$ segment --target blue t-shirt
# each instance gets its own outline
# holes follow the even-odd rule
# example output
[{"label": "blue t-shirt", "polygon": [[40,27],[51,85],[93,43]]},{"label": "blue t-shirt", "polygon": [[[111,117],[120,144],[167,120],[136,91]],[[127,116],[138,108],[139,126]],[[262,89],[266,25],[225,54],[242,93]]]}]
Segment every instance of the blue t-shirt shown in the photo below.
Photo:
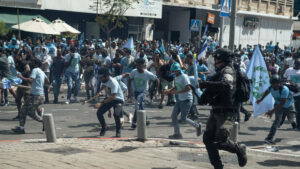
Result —
[{"label": "blue t-shirt", "polygon": [[133,58],[131,55],[132,63],[128,64],[127,62],[127,58],[125,57],[122,58],[120,62],[120,63],[122,67],[122,74],[129,73],[132,71],[133,67],[134,56]]},{"label": "blue t-shirt", "polygon": [[131,80],[132,78],[134,82],[134,86],[135,92],[141,92],[148,91],[149,85],[149,80],[156,80],[157,76],[147,70],[143,70],[145,71],[143,73],[139,73],[137,69],[135,69],[131,72],[130,76]]},{"label": "blue t-shirt", "polygon": [[39,68],[34,68],[31,73],[30,78],[34,79],[33,80],[32,85],[31,83],[31,87],[30,94],[35,95],[44,95],[44,81],[46,78],[47,77],[45,73]]},{"label": "blue t-shirt", "polygon": [[127,86],[122,82],[122,75],[118,75],[120,76],[113,77],[116,79],[120,86],[123,92],[127,90]]},{"label": "blue t-shirt", "polygon": [[[177,76],[176,75],[174,80],[175,84],[175,85],[177,89],[176,88],[177,93],[178,91],[182,91],[186,86],[191,84],[189,78],[186,74],[181,73],[181,75]],[[193,99],[193,95],[191,90],[188,90],[190,91],[184,93],[178,94],[178,98],[180,101],[191,100]]]},{"label": "blue t-shirt", "polygon": [[[198,65],[198,69],[197,67],[198,72],[207,72],[208,70],[208,69],[205,64],[201,64],[203,65]],[[198,73],[199,78],[202,80],[206,80],[206,75],[201,75],[203,74]]]},{"label": "blue t-shirt", "polygon": [[[70,65],[69,64],[69,68],[68,66],[66,70],[68,72],[74,73],[79,72],[79,63],[81,60],[81,58],[79,54],[78,53],[74,53],[74,57]],[[65,58],[65,62],[69,62],[71,58],[71,54],[67,54]]]},{"label": "blue t-shirt", "polygon": [[110,77],[110,79],[105,83],[103,83],[101,84],[109,88],[109,93],[107,93],[108,95],[109,96],[113,94],[116,94],[116,99],[121,100],[124,102],[124,99],[123,92],[119,84],[115,78]]},{"label": "blue t-shirt", "polygon": [[283,108],[287,108],[291,107],[294,102],[294,99],[291,93],[288,88],[289,87],[287,87],[283,85],[281,90],[275,90],[271,87],[270,89],[269,87],[269,91],[272,95],[275,101],[275,104],[279,104],[281,99],[284,98],[286,98],[287,99],[284,105],[283,104]]}]

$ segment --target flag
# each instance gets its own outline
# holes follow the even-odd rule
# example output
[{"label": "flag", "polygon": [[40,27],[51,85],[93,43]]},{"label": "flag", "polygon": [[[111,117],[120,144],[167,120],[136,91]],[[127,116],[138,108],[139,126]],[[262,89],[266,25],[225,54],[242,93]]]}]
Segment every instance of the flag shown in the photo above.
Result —
[{"label": "flag", "polygon": [[202,58],[206,56],[207,48],[207,41],[205,41],[198,56],[198,61],[201,57]]},{"label": "flag", "polygon": [[208,24],[206,24],[204,32],[202,38],[203,39],[206,35],[208,27]]},{"label": "flag", "polygon": [[221,7],[220,16],[223,17],[229,17],[230,15],[231,1],[232,0],[222,0]]},{"label": "flag", "polygon": [[164,43],[162,39],[161,41],[161,45],[160,50],[162,54],[165,54]]},{"label": "flag", "polygon": [[198,75],[197,66],[197,62],[196,58],[197,60],[197,56],[195,53],[193,59],[194,72],[194,76],[195,82],[194,86],[197,86],[198,82]]},{"label": "flag", "polygon": [[133,39],[134,38],[130,37],[121,49],[127,48],[131,50],[132,52],[134,50],[134,46]]},{"label": "flag", "polygon": [[256,104],[256,101],[262,97],[265,91],[269,88],[270,84],[270,79],[269,77],[267,68],[263,57],[258,46],[259,45],[257,45],[252,56],[252,58],[249,65],[246,73],[249,80],[250,78],[252,82],[251,87],[251,95],[250,99],[253,105],[254,114],[254,118],[262,114],[267,112],[272,109],[274,104],[274,100],[271,94],[268,95],[260,104]]},{"label": "flag", "polygon": [[177,48],[178,53],[183,53],[181,52],[182,48],[181,43]]}]

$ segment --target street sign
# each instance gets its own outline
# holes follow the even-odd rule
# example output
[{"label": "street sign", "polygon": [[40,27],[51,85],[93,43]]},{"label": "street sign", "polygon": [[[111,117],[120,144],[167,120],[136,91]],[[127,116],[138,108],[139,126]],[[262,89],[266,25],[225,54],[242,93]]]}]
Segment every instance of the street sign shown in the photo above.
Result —
[{"label": "street sign", "polygon": [[200,20],[194,19],[192,19],[191,22],[190,30],[193,31],[199,31],[200,29]]},{"label": "street sign", "polygon": [[214,24],[215,20],[215,15],[209,12],[208,11],[207,21],[208,23],[213,24]]}]

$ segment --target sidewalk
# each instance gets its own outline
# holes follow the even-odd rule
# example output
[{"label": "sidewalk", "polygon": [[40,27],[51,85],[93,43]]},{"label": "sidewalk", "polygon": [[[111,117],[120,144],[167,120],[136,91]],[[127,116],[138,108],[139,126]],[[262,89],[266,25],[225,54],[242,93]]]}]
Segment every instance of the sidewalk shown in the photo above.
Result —
[{"label": "sidewalk", "polygon": [[[119,168],[134,169],[184,169],[193,168],[208,169],[212,168],[209,162],[206,150],[203,144],[199,143],[183,141],[174,141],[166,139],[150,139],[144,143],[128,138],[121,139],[85,138],[75,138],[71,139],[58,139],[56,143],[48,143],[43,140],[27,140],[5,141],[0,142],[0,169],[15,168],[37,169],[46,168],[70,168],[74,169],[92,168],[115,169]],[[261,169],[268,168],[299,168],[300,164],[300,157],[278,156],[274,153],[269,154],[257,152],[248,149],[248,164],[245,168],[252,169],[257,168]],[[224,152],[220,152],[226,168],[230,169],[239,168],[238,165],[236,155]]]}]

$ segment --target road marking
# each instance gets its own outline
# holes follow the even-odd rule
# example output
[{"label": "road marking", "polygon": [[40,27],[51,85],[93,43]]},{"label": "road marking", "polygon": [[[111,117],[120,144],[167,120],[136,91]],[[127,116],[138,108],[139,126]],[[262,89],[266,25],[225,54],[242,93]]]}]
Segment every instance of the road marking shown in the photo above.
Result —
[{"label": "road marking", "polygon": [[[79,109],[52,109],[53,111],[66,111],[64,110],[71,111],[79,111]],[[51,109],[50,109],[50,110],[51,110]]]}]

